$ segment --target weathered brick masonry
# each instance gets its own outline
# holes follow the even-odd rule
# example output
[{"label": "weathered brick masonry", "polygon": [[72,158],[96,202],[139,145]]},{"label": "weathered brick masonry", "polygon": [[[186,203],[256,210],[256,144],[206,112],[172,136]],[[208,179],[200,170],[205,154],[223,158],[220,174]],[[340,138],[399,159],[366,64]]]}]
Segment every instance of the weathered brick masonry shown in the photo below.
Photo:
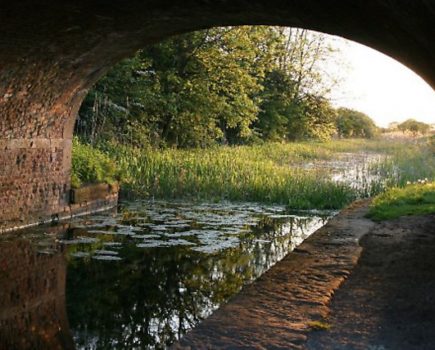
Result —
[{"label": "weathered brick masonry", "polygon": [[68,211],[68,202],[72,131],[77,112],[88,88],[95,82],[117,61],[132,54],[147,43],[152,43],[177,33],[219,25],[258,24],[287,25],[322,31],[355,40],[386,53],[412,68],[435,87],[435,0],[418,1],[402,0],[348,0],[186,0],[177,2],[164,0],[74,0],[37,2],[33,0],[0,0],[0,230],[39,221]]},{"label": "weathered brick masonry", "polygon": [[23,225],[30,222],[41,221],[58,212],[68,204],[69,190],[68,180],[70,175],[70,155],[71,141],[62,139],[14,139],[9,141],[0,140],[0,207],[1,229]]}]

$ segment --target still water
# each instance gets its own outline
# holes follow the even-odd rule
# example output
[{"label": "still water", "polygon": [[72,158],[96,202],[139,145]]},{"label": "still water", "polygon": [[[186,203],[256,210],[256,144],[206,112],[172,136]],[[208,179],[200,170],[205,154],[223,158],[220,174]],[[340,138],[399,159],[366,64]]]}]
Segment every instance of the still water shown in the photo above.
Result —
[{"label": "still water", "polygon": [[289,212],[282,206],[271,206],[240,203],[196,203],[157,201],[136,201],[121,204],[117,211],[77,218],[70,222],[53,226],[43,226],[0,237],[0,301],[3,307],[0,313],[0,348],[129,349],[166,348],[240,290],[242,286],[255,280],[328,220],[335,212]]}]

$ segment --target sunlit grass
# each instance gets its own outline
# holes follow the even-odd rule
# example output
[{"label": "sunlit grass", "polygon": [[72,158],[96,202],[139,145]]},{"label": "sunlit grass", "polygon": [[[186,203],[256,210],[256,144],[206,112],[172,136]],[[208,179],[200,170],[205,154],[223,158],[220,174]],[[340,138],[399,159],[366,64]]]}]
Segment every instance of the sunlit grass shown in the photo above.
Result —
[{"label": "sunlit grass", "polygon": [[73,188],[77,188],[83,185],[100,182],[113,183],[117,181],[117,170],[113,160],[109,155],[89,145],[81,143],[76,137],[73,141],[72,164],[72,168],[71,185]]},{"label": "sunlit grass", "polygon": [[349,186],[331,181],[325,172],[291,167],[292,161],[299,160],[307,154],[281,152],[282,157],[267,157],[269,145],[261,147],[227,147],[203,150],[176,150],[146,151],[117,146],[113,147],[106,145],[106,150],[115,157],[121,170],[124,188],[139,195],[160,198],[173,198],[188,197],[197,199],[250,201],[286,204],[293,208],[302,208],[337,209],[354,199],[354,194]]},{"label": "sunlit grass", "polygon": [[[134,148],[117,144],[106,143],[97,147],[116,162],[124,191],[135,196],[161,198],[186,198],[210,200],[222,200],[249,201],[286,204],[291,208],[300,209],[338,209],[358,198],[375,195],[390,187],[403,186],[408,181],[414,181],[420,178],[435,179],[435,160],[427,141],[409,142],[385,140],[336,140],[331,142],[265,143],[260,145],[231,147],[226,146],[204,149],[176,150],[172,149],[158,150]],[[317,167],[316,164],[336,160],[344,153],[366,153],[381,154],[380,161],[364,165],[366,175],[376,175],[376,181],[363,178],[364,188],[358,188],[352,185],[333,181],[327,167]],[[308,162],[313,165],[309,169],[305,166]]]},{"label": "sunlit grass", "polygon": [[420,215],[424,214],[435,213],[435,182],[422,184],[420,183],[410,185],[400,188],[396,187],[390,189],[374,198],[368,216],[377,221],[391,219],[407,215]]}]

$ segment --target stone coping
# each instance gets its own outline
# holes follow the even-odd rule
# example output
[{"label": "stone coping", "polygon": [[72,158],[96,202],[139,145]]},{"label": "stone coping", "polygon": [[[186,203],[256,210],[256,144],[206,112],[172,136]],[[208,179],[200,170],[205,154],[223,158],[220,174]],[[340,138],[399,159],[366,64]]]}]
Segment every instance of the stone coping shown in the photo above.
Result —
[{"label": "stone coping", "polygon": [[359,241],[376,224],[365,217],[369,201],[365,200],[353,203],[307,239],[297,248],[250,285],[245,286],[239,293],[170,348],[175,349],[302,349],[314,321],[323,321],[330,312],[329,304],[334,293],[350,274],[357,263],[362,250]]}]

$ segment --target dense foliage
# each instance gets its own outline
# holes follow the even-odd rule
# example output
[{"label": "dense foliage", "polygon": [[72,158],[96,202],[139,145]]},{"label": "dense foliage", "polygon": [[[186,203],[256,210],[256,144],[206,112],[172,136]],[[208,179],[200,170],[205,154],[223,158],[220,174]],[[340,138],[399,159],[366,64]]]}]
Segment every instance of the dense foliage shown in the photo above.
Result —
[{"label": "dense foliage", "polygon": [[321,35],[301,30],[259,26],[246,26],[234,28],[217,28],[181,35],[143,49],[134,57],[120,63],[95,85],[86,98],[80,111],[76,131],[83,140],[93,143],[103,140],[144,147],[205,147],[215,144],[239,144],[261,139],[268,140],[328,139],[334,132],[335,111],[330,105],[326,96],[334,82],[320,73],[320,63],[333,53]]},{"label": "dense foliage", "polygon": [[[213,147],[206,149],[165,149],[161,150],[136,148],[111,142],[99,143],[97,152],[105,154],[118,169],[113,173],[122,180],[124,193],[142,197],[169,198],[188,198],[208,200],[227,200],[250,201],[286,204],[294,209],[309,208],[340,208],[356,198],[371,196],[389,187],[405,185],[409,181],[414,181],[424,178],[435,180],[435,161],[426,139],[421,141],[367,140],[338,140],[326,142],[266,143],[255,145]],[[359,152],[381,154],[385,156],[378,161],[353,164],[363,171],[359,176],[360,185],[333,181],[328,164],[333,165],[335,160],[351,152],[356,156]],[[91,158],[86,152],[93,149],[89,146],[74,145],[81,150],[75,154]],[[318,164],[320,167],[306,167],[307,163]],[[87,167],[86,171],[95,171],[95,168]],[[81,169],[76,166],[72,170]]]},{"label": "dense foliage", "polygon": [[[284,203],[294,208],[339,208],[356,197],[372,195],[389,186],[403,185],[421,177],[433,178],[435,166],[433,154],[427,154],[434,139],[427,139],[430,144],[383,145],[381,141],[368,142],[361,140],[325,142],[334,135],[343,138],[374,138],[380,131],[366,114],[346,108],[333,109],[327,95],[337,81],[322,73],[322,63],[334,53],[324,36],[299,29],[245,26],[234,28],[217,28],[181,35],[140,50],[134,57],[121,62],[91,89],[80,110],[76,131],[81,141],[74,140],[73,169],[73,186],[99,181],[112,182],[120,177],[125,190],[140,195],[160,197],[181,197],[192,196],[203,199],[224,199]],[[329,160],[342,152],[358,152],[362,150],[388,153],[388,158],[374,166],[373,171],[381,180],[360,190],[333,181],[325,169],[320,172],[301,166],[301,160]],[[427,131],[427,124],[410,120],[399,125],[399,129],[417,134]],[[281,141],[303,141],[289,144]],[[233,146],[216,148],[217,144]]]},{"label": "dense foliage", "polygon": [[[308,159],[332,156],[332,152],[316,152],[316,146],[300,144],[289,145],[269,144],[250,146],[224,147],[204,149],[178,150],[173,149],[144,151],[127,146],[113,145],[106,145],[106,151],[114,157],[121,170],[124,191],[143,197],[164,198],[186,198],[206,200],[229,200],[287,204],[293,208],[303,208],[334,209],[339,208],[354,199],[356,194],[349,186],[337,183],[331,180],[327,172],[300,168],[297,164]],[[270,151],[276,149],[276,154]],[[294,167],[289,166],[293,163]]]},{"label": "dense foliage", "polygon": [[80,143],[77,138],[74,138],[73,143],[72,166],[72,175],[71,184],[73,188],[77,188],[82,185],[101,182],[112,183],[116,181],[118,177],[118,170],[113,159],[103,152],[88,145]]},{"label": "dense foliage", "polygon": [[351,109],[345,108],[339,108],[337,111],[337,117],[336,122],[337,132],[340,137],[347,138],[372,138],[376,136],[379,132],[378,128],[370,117],[363,113]]},{"label": "dense foliage", "polygon": [[397,125],[397,127],[400,131],[405,132],[411,132],[414,136],[418,134],[426,134],[430,129],[430,125],[427,124],[422,122],[417,121],[413,119],[409,119]]}]

